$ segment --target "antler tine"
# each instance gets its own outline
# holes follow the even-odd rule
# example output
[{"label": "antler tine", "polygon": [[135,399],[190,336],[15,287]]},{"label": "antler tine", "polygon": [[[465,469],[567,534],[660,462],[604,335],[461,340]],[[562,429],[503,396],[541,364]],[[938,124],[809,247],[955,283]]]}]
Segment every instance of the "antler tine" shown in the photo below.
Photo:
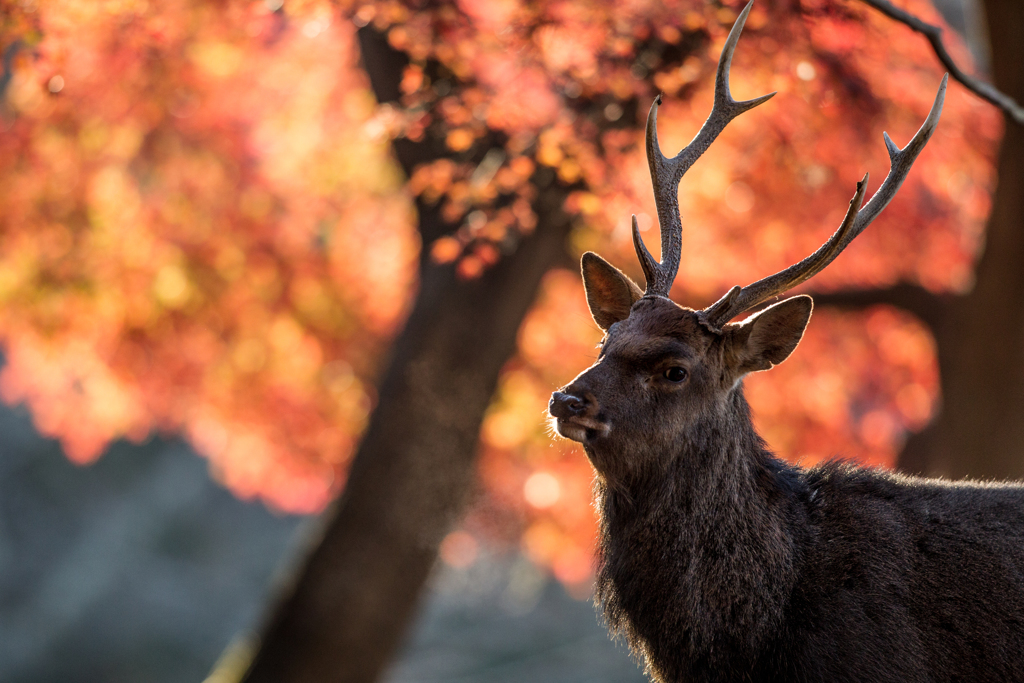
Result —
[{"label": "antler tine", "polygon": [[813,277],[830,263],[875,219],[893,198],[907,176],[914,162],[934,132],[941,114],[949,74],[943,78],[931,109],[923,124],[911,140],[903,149],[899,149],[885,132],[883,136],[890,158],[890,171],[883,183],[867,203],[861,208],[868,178],[867,173],[858,184],[856,193],[842,224],[827,242],[810,256],[782,271],[742,288],[735,287],[719,300],[701,312],[701,318],[704,324],[719,333],[723,325],[737,315]]},{"label": "antler tine", "polygon": [[720,331],[722,325],[736,315],[807,280],[825,267],[841,252],[843,243],[853,228],[864,197],[869,174],[865,174],[864,178],[858,182],[856,191],[846,215],[839,229],[815,252],[801,261],[772,276],[765,278],[743,288],[736,286],[718,301],[702,311],[705,323]]},{"label": "antler tine", "polygon": [[714,104],[711,113],[693,140],[672,159],[665,157],[661,150],[657,135],[657,111],[662,99],[660,94],[655,100],[649,113],[646,129],[646,148],[652,179],[661,233],[662,259],[660,263],[654,260],[641,239],[634,216],[633,223],[634,245],[647,280],[647,295],[668,295],[678,269],[681,253],[681,237],[682,227],[678,204],[678,185],[683,175],[708,148],[731,120],[773,97],[775,92],[750,100],[737,102],[732,98],[729,86],[729,74],[732,58],[745,22],[753,4],[751,0],[740,14],[733,26],[721,54],[716,75]]},{"label": "antler tine", "polygon": [[875,219],[894,197],[904,181],[917,157],[924,148],[937,127],[943,106],[948,79],[948,72],[943,77],[931,110],[920,128],[903,149],[899,149],[890,138],[887,133],[883,131],[883,138],[890,157],[890,171],[882,184],[858,215],[854,228],[843,244],[843,248],[858,235]]}]

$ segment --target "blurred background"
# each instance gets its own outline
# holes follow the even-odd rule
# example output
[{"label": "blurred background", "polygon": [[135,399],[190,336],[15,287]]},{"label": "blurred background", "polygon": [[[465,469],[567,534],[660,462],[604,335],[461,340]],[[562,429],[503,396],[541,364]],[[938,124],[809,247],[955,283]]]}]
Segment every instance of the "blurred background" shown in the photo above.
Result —
[{"label": "blurred background", "polygon": [[[7,681],[225,681],[246,680],[644,681],[625,648],[610,639],[590,601],[596,534],[589,464],[577,446],[553,439],[544,417],[549,394],[594,361],[599,334],[587,311],[576,264],[582,251],[595,249],[642,283],[628,228],[632,212],[653,247],[658,229],[642,140],[647,107],[661,92],[660,144],[672,153],[690,139],[709,112],[716,59],[742,4],[699,0],[651,3],[472,0],[439,4],[294,0],[198,2],[0,0],[0,515],[0,679]],[[780,456],[806,466],[834,456],[930,476],[1024,477],[1024,236],[1024,137],[998,109],[951,82],[940,127],[896,199],[847,253],[803,289],[816,296],[815,317],[798,353],[778,369],[749,378],[746,387],[758,428]],[[757,1],[733,62],[732,89],[738,100],[778,90],[772,102],[736,120],[681,183],[685,246],[673,298],[694,308],[805,257],[838,226],[859,177],[870,170],[873,191],[888,169],[882,130],[904,145],[924,119],[944,70],[925,38],[859,0]],[[1024,94],[1024,15],[1008,0],[906,0],[898,5],[938,27],[955,61],[1020,100]]]}]

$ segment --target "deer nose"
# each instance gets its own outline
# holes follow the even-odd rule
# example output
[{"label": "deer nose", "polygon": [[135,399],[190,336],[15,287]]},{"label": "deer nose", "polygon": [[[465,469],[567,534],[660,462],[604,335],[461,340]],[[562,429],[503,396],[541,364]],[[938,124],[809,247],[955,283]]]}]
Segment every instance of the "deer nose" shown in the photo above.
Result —
[{"label": "deer nose", "polygon": [[557,391],[553,393],[548,405],[550,414],[557,418],[568,418],[580,416],[586,412],[587,408],[587,400],[567,393]]}]

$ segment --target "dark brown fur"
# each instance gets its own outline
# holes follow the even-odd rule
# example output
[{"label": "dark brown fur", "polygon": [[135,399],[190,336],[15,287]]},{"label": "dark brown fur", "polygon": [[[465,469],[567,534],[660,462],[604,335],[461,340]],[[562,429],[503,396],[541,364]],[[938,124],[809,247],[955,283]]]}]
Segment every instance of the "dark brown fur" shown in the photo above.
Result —
[{"label": "dark brown fur", "polygon": [[1024,489],[1016,485],[954,483],[906,477],[835,463],[807,470],[779,461],[755,432],[742,390],[743,375],[784,361],[798,343],[812,311],[809,297],[793,297],[719,333],[706,329],[697,313],[659,296],[646,297],[614,268],[590,253],[584,257],[585,282],[594,318],[608,331],[597,363],[552,397],[551,410],[560,433],[581,442],[597,473],[596,494],[601,526],[601,553],[597,594],[611,629],[623,635],[656,681],[1024,681]]}]

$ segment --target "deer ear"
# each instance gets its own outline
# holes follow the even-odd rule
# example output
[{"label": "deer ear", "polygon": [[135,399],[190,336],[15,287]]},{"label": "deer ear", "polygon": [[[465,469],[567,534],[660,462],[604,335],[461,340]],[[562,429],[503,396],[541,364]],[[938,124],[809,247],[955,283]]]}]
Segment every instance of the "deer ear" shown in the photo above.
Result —
[{"label": "deer ear", "polygon": [[763,310],[740,323],[726,325],[726,360],[735,371],[742,374],[769,369],[785,360],[793,351],[801,339],[810,317],[813,307],[812,299],[804,294],[785,300]]},{"label": "deer ear", "polygon": [[581,268],[588,305],[595,321],[603,330],[607,330],[611,325],[628,317],[632,304],[642,297],[643,293],[635,283],[619,270],[593,252],[587,252],[582,255]]}]

